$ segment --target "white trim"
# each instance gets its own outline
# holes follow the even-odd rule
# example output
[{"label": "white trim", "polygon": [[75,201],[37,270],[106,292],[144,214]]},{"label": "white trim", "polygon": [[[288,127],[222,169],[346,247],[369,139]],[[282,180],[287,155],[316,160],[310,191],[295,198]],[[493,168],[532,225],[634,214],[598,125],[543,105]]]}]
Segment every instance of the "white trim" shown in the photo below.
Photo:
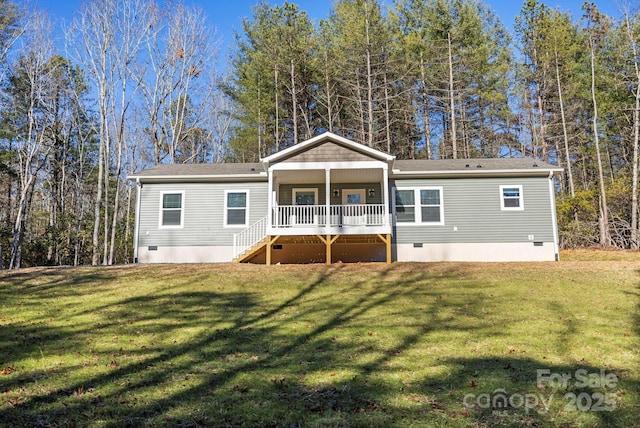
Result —
[{"label": "white trim", "polygon": [[141,197],[142,185],[138,178],[135,183],[136,189],[136,211],[135,215],[134,238],[134,263],[138,263],[138,257],[139,235],[140,212],[141,202]]},{"label": "white trim", "polygon": [[[393,187],[393,193],[392,197],[394,218],[394,224],[397,226],[440,226],[445,225],[444,210],[444,195],[443,186],[410,186],[406,187]],[[422,207],[420,190],[438,190],[440,201],[439,207],[440,211],[440,221],[438,222],[422,221]],[[396,200],[395,196],[397,190],[410,191],[414,191],[414,222],[401,222],[397,221]]]},{"label": "white trim", "polygon": [[[244,228],[248,227],[249,223],[249,196],[249,189],[238,189],[228,190],[228,189],[224,191],[224,200],[223,207],[224,205],[223,218],[223,228]],[[227,206],[229,193],[245,193],[246,197],[245,204],[245,222],[242,224],[228,224],[228,220],[227,216],[229,208]],[[241,209],[238,207],[232,207],[229,209]]]},{"label": "white trim", "polygon": [[[160,191],[159,212],[159,228],[164,229],[175,229],[184,227],[185,207],[185,190],[180,190],[178,191]],[[175,211],[180,210],[180,225],[163,225],[163,214],[164,210],[168,210]],[[163,204],[164,196],[164,195],[168,194],[181,194],[181,206],[179,209],[175,208],[164,208]]]},{"label": "white trim", "polygon": [[[325,170],[325,215],[329,214],[331,211],[330,212],[331,200],[331,191],[330,187],[331,183],[331,171],[328,167]],[[327,223],[326,221],[325,219],[325,223]]]},{"label": "white trim", "polygon": [[277,206],[276,192],[273,188],[274,184],[274,178],[271,170],[268,173],[267,196],[267,226],[273,225],[274,219],[274,205]]},{"label": "white trim", "polygon": [[390,196],[389,191],[389,182],[388,169],[385,167],[383,171],[383,203],[385,207],[385,220],[384,225],[389,227],[389,207],[390,205],[389,200]]},{"label": "white trim", "polygon": [[267,171],[261,171],[257,173],[241,174],[191,174],[177,175],[173,174],[157,175],[131,175],[127,177],[128,180],[141,179],[177,179],[181,178],[184,179],[207,178],[241,178],[245,179],[249,178],[263,178],[267,176]]},{"label": "white trim", "polygon": [[559,236],[557,218],[555,198],[554,185],[553,178],[553,174],[549,174],[549,188],[550,202],[552,218],[552,224],[554,240],[554,249],[556,256],[557,262],[559,259]]},{"label": "white trim", "polygon": [[430,170],[400,170],[395,168],[391,170],[390,178],[402,177],[403,178],[414,178],[437,177],[441,178],[458,177],[490,176],[495,177],[519,177],[546,176],[549,174],[561,173],[564,169],[560,168],[526,168],[518,169],[514,168],[506,169],[474,169]]},{"label": "white trim", "polygon": [[343,205],[349,205],[347,198],[348,194],[359,194],[361,197],[360,201],[361,200],[360,204],[366,204],[367,194],[367,193],[366,189],[362,188],[344,188],[341,190],[342,204]]},{"label": "white trim", "polygon": [[305,170],[311,170],[342,169],[378,169],[383,168],[387,165],[380,161],[371,160],[373,161],[348,161],[326,162],[286,162],[278,163],[270,167],[270,170],[274,171],[283,170],[294,170],[298,171]]},{"label": "white trim", "polygon": [[[524,200],[523,185],[499,185],[500,193],[500,203],[501,211],[524,211]],[[519,200],[519,207],[505,207],[505,202],[504,189],[518,189],[519,191],[518,202]],[[514,199],[513,197],[509,199]]]}]

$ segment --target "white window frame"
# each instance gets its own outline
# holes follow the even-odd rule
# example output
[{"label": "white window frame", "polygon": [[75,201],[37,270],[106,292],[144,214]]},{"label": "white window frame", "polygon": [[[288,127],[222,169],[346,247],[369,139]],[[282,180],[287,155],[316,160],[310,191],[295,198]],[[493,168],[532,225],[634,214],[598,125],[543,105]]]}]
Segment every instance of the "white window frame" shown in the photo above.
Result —
[{"label": "white window frame", "polygon": [[[175,229],[184,227],[185,207],[185,190],[174,191],[170,191],[160,191],[159,212],[159,228],[166,229]],[[180,211],[180,225],[163,225],[163,214],[165,210]],[[163,205],[164,199],[165,194],[181,194],[181,208],[169,208],[165,209]]]},{"label": "white window frame", "polygon": [[347,200],[349,194],[359,194],[361,198],[361,201],[359,205],[367,204],[366,203],[366,189],[360,188],[356,188],[352,189],[342,189],[341,194],[342,192],[342,205],[350,205]]},{"label": "white window frame", "polygon": [[[524,211],[524,200],[523,185],[500,185],[500,205],[502,211]],[[507,189],[519,189],[519,207],[509,207],[505,206],[505,201],[504,190]]]},{"label": "white window frame", "polygon": [[[393,211],[395,219],[395,223],[398,225],[413,225],[417,224],[416,219],[417,221],[417,214],[415,211],[416,204],[415,195],[415,188],[409,187],[395,187],[392,193]],[[403,222],[397,221],[397,205],[396,192],[399,191],[414,191],[414,222]]]},{"label": "white window frame", "polygon": [[[441,226],[445,224],[444,211],[444,195],[443,186],[422,186],[418,187],[396,187],[393,191],[393,208],[397,226]],[[440,222],[422,222],[422,209],[420,190],[439,190],[440,202],[439,206],[440,212]],[[395,195],[397,190],[402,190],[406,191],[409,190],[414,192],[414,222],[398,222],[396,213],[397,208]]]},{"label": "white window frame", "polygon": [[[419,224],[424,225],[444,225],[444,213],[443,190],[443,186],[430,186],[428,187],[421,187],[417,189],[416,194],[416,205],[419,209],[420,220]],[[427,222],[422,220],[422,210],[423,206],[421,202],[421,197],[420,190],[437,190],[439,193],[439,215],[440,221],[436,222],[431,221]],[[416,221],[418,222],[418,217],[416,217]],[[429,206],[428,204],[424,206]]]},{"label": "white window frame", "polygon": [[296,206],[296,197],[298,192],[303,193],[309,192],[313,192],[314,194],[314,206],[318,206],[319,205],[318,198],[318,188],[292,188],[292,205]]},{"label": "white window frame", "polygon": [[[224,217],[223,224],[225,228],[244,228],[248,227],[249,223],[249,219],[250,193],[248,189],[240,189],[236,190],[224,190]],[[229,208],[227,205],[228,201],[228,193],[245,193],[246,197],[245,214],[245,224],[228,224],[228,209],[238,209],[237,207],[233,207]]]}]

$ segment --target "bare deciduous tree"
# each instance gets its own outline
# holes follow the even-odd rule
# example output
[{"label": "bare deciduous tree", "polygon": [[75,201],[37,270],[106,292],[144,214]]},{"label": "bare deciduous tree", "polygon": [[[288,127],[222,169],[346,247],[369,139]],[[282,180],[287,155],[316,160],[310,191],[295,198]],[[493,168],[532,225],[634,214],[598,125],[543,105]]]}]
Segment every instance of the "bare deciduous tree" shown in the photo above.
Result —
[{"label": "bare deciduous tree", "polygon": [[189,134],[204,118],[202,109],[194,108],[194,104],[204,103],[212,95],[211,91],[202,77],[208,67],[212,67],[217,51],[215,44],[215,34],[211,32],[206,24],[205,17],[199,8],[176,4],[164,14],[156,11],[146,47],[146,63],[137,71],[148,118],[148,132],[153,144],[154,162],[158,164],[168,157],[169,163],[175,163],[183,144],[187,141]]},{"label": "bare deciduous tree", "polygon": [[16,269],[21,267],[23,245],[27,221],[37,176],[46,163],[51,147],[48,137],[48,127],[51,122],[51,95],[54,84],[52,80],[55,64],[51,60],[53,51],[51,26],[48,18],[43,12],[35,12],[29,18],[23,41],[22,53],[9,78],[9,92],[12,92],[13,112],[11,123],[15,137],[14,148],[17,155],[19,181],[17,210],[13,230],[13,243],[9,268]]}]

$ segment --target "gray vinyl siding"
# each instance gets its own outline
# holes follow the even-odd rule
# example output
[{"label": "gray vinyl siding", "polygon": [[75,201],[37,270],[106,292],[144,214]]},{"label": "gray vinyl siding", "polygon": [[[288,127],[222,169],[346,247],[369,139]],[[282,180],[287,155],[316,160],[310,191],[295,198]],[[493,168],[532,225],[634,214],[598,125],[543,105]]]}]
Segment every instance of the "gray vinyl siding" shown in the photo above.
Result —
[{"label": "gray vinyl siding", "polygon": [[[255,223],[267,214],[267,182],[251,182],[249,183],[199,183],[145,184],[141,190],[139,236],[139,246],[200,246],[233,245],[233,234],[243,231],[245,227],[224,227],[225,190],[245,190],[249,191],[248,225]],[[184,219],[182,228],[160,228],[160,193],[172,191],[184,191],[183,211]]]},{"label": "gray vinyl siding", "polygon": [[[381,183],[331,183],[330,189],[331,193],[330,200],[331,205],[342,205],[342,191],[345,189],[365,189],[366,199],[366,203],[371,204],[383,204]],[[318,190],[318,205],[324,205],[326,200],[325,193],[325,183],[317,183],[313,184],[280,184],[278,202],[281,205],[292,205],[293,188],[314,188]],[[333,196],[333,190],[340,190],[339,196]],[[374,196],[369,195],[368,189],[374,189]]]},{"label": "gray vinyl siding", "polygon": [[[400,244],[419,243],[502,243],[529,242],[529,235],[533,235],[533,241],[554,242],[552,210],[549,191],[549,179],[545,177],[528,177],[526,178],[412,179],[391,181],[390,191],[393,202],[395,187],[417,188],[436,186],[442,186],[443,190],[442,200],[444,204],[444,225],[420,225],[400,223],[396,224],[393,231],[395,242]],[[522,200],[524,204],[524,211],[502,211],[500,185],[521,185],[523,190]]]}]

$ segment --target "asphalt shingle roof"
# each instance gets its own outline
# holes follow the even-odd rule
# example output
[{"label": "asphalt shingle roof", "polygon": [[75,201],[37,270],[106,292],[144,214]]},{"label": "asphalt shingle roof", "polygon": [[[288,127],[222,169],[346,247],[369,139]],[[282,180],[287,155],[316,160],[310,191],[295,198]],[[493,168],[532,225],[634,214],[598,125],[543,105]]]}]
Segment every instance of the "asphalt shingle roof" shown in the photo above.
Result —
[{"label": "asphalt shingle roof", "polygon": [[262,163],[213,163],[211,164],[176,164],[170,165],[164,164],[140,171],[133,175],[142,177],[157,176],[213,176],[236,175],[258,175],[265,172]]},{"label": "asphalt shingle roof", "polygon": [[396,160],[393,165],[394,170],[399,170],[403,172],[409,171],[422,172],[445,171],[460,171],[477,169],[492,170],[526,170],[534,168],[547,169],[554,169],[558,167],[543,162],[537,161],[531,158],[497,158],[493,159],[483,158],[476,158],[474,159],[457,159],[435,160]]},{"label": "asphalt shingle roof", "polygon": [[[437,174],[479,173],[492,171],[497,173],[511,171],[540,171],[559,170],[556,166],[529,158],[508,158],[492,159],[479,158],[475,159],[419,160],[395,160],[390,175],[399,174],[428,174],[432,173]],[[131,178],[170,180],[172,176],[177,179],[200,178],[205,179],[218,177],[222,179],[229,179],[254,176],[264,178],[266,174],[262,163],[217,163],[213,164],[176,164],[170,165],[162,164],[133,174]]]}]

